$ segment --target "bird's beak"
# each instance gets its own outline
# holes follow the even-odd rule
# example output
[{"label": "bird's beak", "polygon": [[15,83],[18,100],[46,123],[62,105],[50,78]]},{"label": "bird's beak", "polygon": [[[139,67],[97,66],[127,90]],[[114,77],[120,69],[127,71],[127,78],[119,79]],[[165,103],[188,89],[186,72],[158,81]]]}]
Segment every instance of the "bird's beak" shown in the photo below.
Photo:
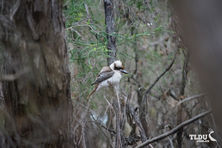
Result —
[{"label": "bird's beak", "polygon": [[127,74],[129,73],[125,70],[122,69],[119,71],[125,74]]}]

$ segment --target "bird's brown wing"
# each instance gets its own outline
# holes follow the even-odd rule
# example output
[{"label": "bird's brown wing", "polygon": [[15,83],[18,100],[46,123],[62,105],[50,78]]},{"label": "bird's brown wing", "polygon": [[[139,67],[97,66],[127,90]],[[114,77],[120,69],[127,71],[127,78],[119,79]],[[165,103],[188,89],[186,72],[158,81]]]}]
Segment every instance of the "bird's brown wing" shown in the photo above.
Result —
[{"label": "bird's brown wing", "polygon": [[95,81],[95,82],[92,83],[92,85],[94,85],[102,82],[103,81],[107,80],[108,79],[113,76],[114,72],[115,71],[110,70],[104,71],[101,70],[101,71],[97,77]]}]

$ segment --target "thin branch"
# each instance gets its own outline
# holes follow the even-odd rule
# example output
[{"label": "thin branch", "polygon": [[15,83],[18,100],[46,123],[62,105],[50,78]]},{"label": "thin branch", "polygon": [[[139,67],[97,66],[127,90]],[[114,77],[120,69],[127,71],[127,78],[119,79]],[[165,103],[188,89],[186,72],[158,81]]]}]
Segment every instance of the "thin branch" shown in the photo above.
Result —
[{"label": "thin branch", "polygon": [[170,143],[171,148],[174,148],[173,142],[171,138],[169,136],[168,139]]},{"label": "thin branch", "polygon": [[152,89],[163,76],[170,70],[175,62],[177,53],[177,50],[172,61],[168,67],[162,72],[150,86],[145,92],[143,99],[144,100],[145,100],[147,96],[150,92]]},{"label": "thin branch", "polygon": [[111,135],[115,135],[116,133],[116,131],[112,129],[110,129],[107,127],[102,123],[96,119],[94,117],[91,112],[91,116],[94,122],[101,127],[107,131],[110,132]]},{"label": "thin branch", "polygon": [[174,100],[179,101],[179,100],[176,95],[174,91],[172,90],[170,90],[166,93],[174,99]]},{"label": "thin branch", "polygon": [[91,19],[91,18],[88,5],[85,3],[84,2],[84,6],[87,14],[87,18],[90,19]]},{"label": "thin branch", "polygon": [[[109,135],[116,135],[116,131],[105,126],[104,124],[97,120],[92,116],[92,118],[96,125],[104,129],[108,132],[111,134]],[[131,145],[139,141],[140,141],[140,137],[137,136],[133,137],[135,136],[130,136],[128,137],[123,137],[124,141],[124,144]]]},{"label": "thin branch", "polygon": [[135,111],[132,107],[127,104],[127,110],[128,112],[131,116],[136,124],[139,128],[140,133],[141,137],[141,141],[145,141],[147,138],[146,139],[146,134],[144,129],[140,120],[139,115],[137,115]]},{"label": "thin branch", "polygon": [[197,95],[196,95],[189,97],[186,98],[177,103],[177,107],[178,106],[183,103],[191,100],[199,98],[205,95],[203,94],[199,94]]},{"label": "thin branch", "polygon": [[22,0],[17,0],[15,4],[10,11],[10,20],[12,21],[14,16],[16,13],[20,5],[21,1]]},{"label": "thin branch", "polygon": [[196,121],[196,120],[200,120],[199,119],[204,117],[210,113],[211,113],[211,111],[208,111],[204,112],[190,119],[183,122],[171,130],[158,136],[148,140],[138,145],[136,148],[141,148],[147,145],[160,140],[165,138],[169,136],[170,135],[174,134],[179,130],[184,127]]}]

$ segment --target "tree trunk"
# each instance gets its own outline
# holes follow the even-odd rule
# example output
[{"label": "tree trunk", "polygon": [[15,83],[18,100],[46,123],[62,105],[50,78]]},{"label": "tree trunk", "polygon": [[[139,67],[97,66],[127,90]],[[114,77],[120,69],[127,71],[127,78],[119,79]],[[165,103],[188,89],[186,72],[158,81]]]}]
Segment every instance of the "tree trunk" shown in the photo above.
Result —
[{"label": "tree trunk", "polygon": [[[115,28],[114,10],[114,1],[112,0],[104,0],[105,19],[107,38],[107,43],[108,53],[107,64],[109,65],[113,63],[116,59],[116,45]],[[118,93],[118,92],[113,93],[116,95],[118,101],[116,106],[114,102],[113,104],[114,108],[116,117],[116,131],[115,144],[115,148],[122,148],[121,134],[122,132],[120,125],[121,125],[121,116],[122,118],[120,99]],[[111,116],[109,116],[109,119],[113,117]]]},{"label": "tree trunk", "polygon": [[[222,48],[221,39],[222,35],[220,30],[222,25],[222,11],[221,7],[222,1],[218,0],[210,1],[205,1],[199,0],[195,1],[191,0],[181,0],[179,1],[175,0],[170,1],[176,14],[177,22],[177,28],[179,28],[180,33],[182,37],[182,40],[187,49],[190,54],[190,60],[192,65],[195,69],[198,74],[199,79],[204,91],[206,91],[209,105],[213,112],[214,118],[215,116],[216,127],[214,130],[216,133],[217,137],[216,137],[218,145],[221,146],[222,144],[222,120],[221,116],[222,108],[222,101],[221,96],[222,83],[221,78],[222,72],[221,68],[222,62],[221,58],[222,56]],[[193,7],[198,6],[200,7]]]},{"label": "tree trunk", "polygon": [[115,61],[116,55],[116,42],[115,31],[114,14],[114,4],[113,0],[104,0],[105,17],[106,30],[107,36],[107,42],[108,54],[109,56],[107,60],[108,61],[108,65],[109,65]]},{"label": "tree trunk", "polygon": [[70,75],[68,67],[68,58],[65,38],[64,23],[62,13],[63,2],[60,0],[6,0],[0,0],[1,7],[0,10],[0,39],[4,59],[3,74],[7,76],[11,73],[12,79],[3,79],[3,90],[7,112],[5,118],[4,131],[1,127],[1,133],[4,133],[5,139],[4,145],[0,147],[41,147],[66,148],[71,147],[72,143],[71,141],[70,118],[72,113],[72,109],[70,93]]}]

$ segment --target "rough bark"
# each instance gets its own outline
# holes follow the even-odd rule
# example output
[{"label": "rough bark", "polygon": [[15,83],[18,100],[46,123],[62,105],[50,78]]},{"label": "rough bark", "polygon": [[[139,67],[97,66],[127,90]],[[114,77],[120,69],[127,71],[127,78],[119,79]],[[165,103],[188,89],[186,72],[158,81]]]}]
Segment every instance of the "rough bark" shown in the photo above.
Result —
[{"label": "rough bark", "polygon": [[116,44],[115,29],[114,12],[114,4],[113,0],[104,0],[105,17],[106,30],[107,36],[107,43],[108,53],[109,57],[107,59],[108,65],[109,65],[115,61],[116,55]]},{"label": "rough bark", "polygon": [[[117,52],[116,45],[115,28],[114,11],[114,1],[112,0],[104,0],[105,21],[106,26],[107,42],[108,55],[107,62],[108,65],[112,64],[116,59],[116,50]],[[115,93],[118,95],[116,95],[118,102],[117,100],[117,105],[113,104],[113,106],[117,106],[113,108],[115,108],[116,120],[116,132],[115,147],[118,148],[122,148],[121,133],[121,116],[122,118],[121,109],[121,105],[119,99],[118,92]],[[112,115],[110,115],[109,117],[110,119]]]},{"label": "rough bark", "polygon": [[4,61],[4,75],[21,73],[23,70],[24,73],[12,81],[3,81],[3,91],[8,115],[5,119],[4,131],[2,128],[1,131],[5,137],[5,146],[11,147],[15,146],[16,147],[71,147],[70,120],[72,109],[70,99],[70,74],[68,68],[68,58],[66,45],[64,35],[64,23],[62,13],[62,0],[15,0],[0,0],[1,5],[2,3],[0,18],[0,41],[3,49]]}]

